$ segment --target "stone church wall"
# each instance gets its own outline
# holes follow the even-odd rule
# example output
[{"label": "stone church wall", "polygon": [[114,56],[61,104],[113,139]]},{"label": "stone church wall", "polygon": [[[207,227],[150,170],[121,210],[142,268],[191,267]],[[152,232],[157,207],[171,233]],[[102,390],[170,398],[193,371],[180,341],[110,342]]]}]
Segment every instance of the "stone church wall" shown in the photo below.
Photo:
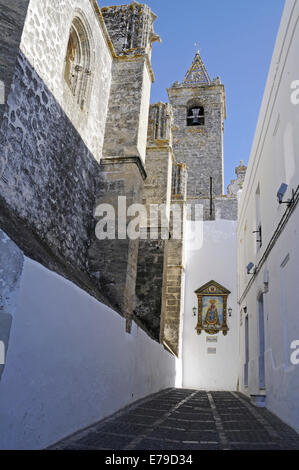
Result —
[{"label": "stone church wall", "polygon": [[[147,210],[147,219],[144,223],[142,229],[147,238],[139,240],[139,247],[136,286],[136,302],[134,313],[136,320],[144,325],[155,340],[160,341],[161,329],[161,317],[163,310],[163,293],[164,275],[169,232],[169,221],[172,181],[173,155],[171,145],[171,128],[173,120],[172,111],[169,104],[162,102],[150,105],[147,139],[146,169],[147,175],[143,192],[143,201]],[[151,220],[150,217],[154,206],[157,212],[157,220]],[[162,215],[158,208],[165,204],[165,210]]]},{"label": "stone church wall", "polygon": [[[48,7],[43,9],[40,0],[31,0],[28,10],[7,107],[0,131],[1,154],[0,182],[1,226],[24,251],[27,255],[71,279],[88,290],[96,290],[88,275],[88,252],[90,236],[94,229],[93,214],[96,190],[99,184],[100,162],[110,90],[112,58],[107,42],[107,33],[100,20],[100,14],[94,1],[65,0],[49,2]],[[94,51],[93,67],[90,78],[92,82],[89,102],[83,110],[78,106],[64,79],[65,58],[71,24],[76,14],[91,28]]]},{"label": "stone church wall", "polygon": [[[69,279],[131,320],[134,300],[138,250],[138,240],[108,240],[101,242],[95,238],[95,224],[94,213],[97,205],[106,202],[116,207],[118,196],[127,196],[127,206],[141,201],[143,182],[146,176],[144,168],[150,89],[154,77],[150,62],[152,43],[160,38],[153,31],[155,16],[147,6],[138,4],[103,9],[104,19],[95,0],[55,0],[43,8],[40,0],[30,0],[6,111],[0,131],[0,141],[3,151],[0,169],[0,225],[26,255]],[[84,52],[90,61],[90,70],[82,70],[89,75],[90,89],[82,107],[76,100],[65,78],[70,31],[77,17],[85,28],[90,48]],[[123,35],[131,43],[119,48],[118,39]],[[125,27],[126,22],[132,23],[135,38]],[[125,23],[120,18],[126,16]]]},{"label": "stone church wall", "polygon": [[29,0],[16,0],[13,2],[9,0],[0,0],[0,22],[1,26],[0,31],[0,124],[1,124],[6,102],[13,78],[16,61],[20,45],[21,37],[28,8]]}]

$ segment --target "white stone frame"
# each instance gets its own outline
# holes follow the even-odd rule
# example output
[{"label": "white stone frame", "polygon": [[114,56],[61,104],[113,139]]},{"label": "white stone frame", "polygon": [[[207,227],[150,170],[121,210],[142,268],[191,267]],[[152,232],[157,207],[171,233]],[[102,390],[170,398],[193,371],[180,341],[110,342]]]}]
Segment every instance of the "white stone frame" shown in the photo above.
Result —
[{"label": "white stone frame", "polygon": [[[82,111],[88,111],[88,110],[93,82],[93,76],[95,60],[95,47],[92,32],[89,24],[83,11],[79,9],[75,9],[73,15],[67,40],[65,56],[65,62],[63,72],[63,78],[71,92],[76,102]],[[78,55],[72,67],[72,71],[75,76],[74,82],[71,84],[67,82],[65,74],[66,74],[66,66],[69,41],[71,36],[72,32],[76,35],[79,47]]]}]

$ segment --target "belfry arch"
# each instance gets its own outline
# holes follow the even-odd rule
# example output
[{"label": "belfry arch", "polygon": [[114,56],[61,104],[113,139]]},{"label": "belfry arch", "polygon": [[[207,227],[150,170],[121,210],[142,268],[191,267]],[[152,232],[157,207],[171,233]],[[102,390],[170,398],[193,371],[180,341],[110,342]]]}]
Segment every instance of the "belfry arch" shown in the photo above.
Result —
[{"label": "belfry arch", "polygon": [[197,99],[192,99],[194,100],[190,100],[187,104],[187,117],[186,115],[187,122],[187,126],[203,126],[205,123],[205,111],[204,107],[201,102]]}]

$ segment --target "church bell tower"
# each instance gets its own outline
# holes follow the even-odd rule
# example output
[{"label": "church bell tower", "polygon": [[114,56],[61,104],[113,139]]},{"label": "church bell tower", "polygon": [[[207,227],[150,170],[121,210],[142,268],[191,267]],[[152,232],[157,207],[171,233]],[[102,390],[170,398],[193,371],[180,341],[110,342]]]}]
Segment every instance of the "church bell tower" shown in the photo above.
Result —
[{"label": "church bell tower", "polygon": [[169,100],[173,108],[174,119],[173,134],[173,147],[176,160],[183,162],[187,165],[188,177],[187,199],[191,203],[203,203],[204,207],[209,205],[208,201],[215,197],[221,197],[224,191],[223,172],[223,139],[224,121],[226,117],[225,92],[224,86],[218,78],[211,80],[200,56],[198,51],[182,83],[176,82],[168,89]]}]

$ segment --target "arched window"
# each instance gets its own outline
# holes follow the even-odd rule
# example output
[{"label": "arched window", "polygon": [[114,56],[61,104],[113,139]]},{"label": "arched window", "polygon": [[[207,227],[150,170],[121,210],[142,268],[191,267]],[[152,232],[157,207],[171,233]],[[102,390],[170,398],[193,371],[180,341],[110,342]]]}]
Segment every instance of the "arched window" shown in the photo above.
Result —
[{"label": "arched window", "polygon": [[187,115],[187,126],[201,126],[205,124],[204,109],[204,107],[195,104],[191,104],[188,108]]},{"label": "arched window", "polygon": [[92,51],[89,36],[86,28],[79,17],[75,17],[72,23],[67,48],[65,64],[64,78],[73,95],[76,99],[76,101],[82,110],[85,108],[89,97],[91,86]]}]

